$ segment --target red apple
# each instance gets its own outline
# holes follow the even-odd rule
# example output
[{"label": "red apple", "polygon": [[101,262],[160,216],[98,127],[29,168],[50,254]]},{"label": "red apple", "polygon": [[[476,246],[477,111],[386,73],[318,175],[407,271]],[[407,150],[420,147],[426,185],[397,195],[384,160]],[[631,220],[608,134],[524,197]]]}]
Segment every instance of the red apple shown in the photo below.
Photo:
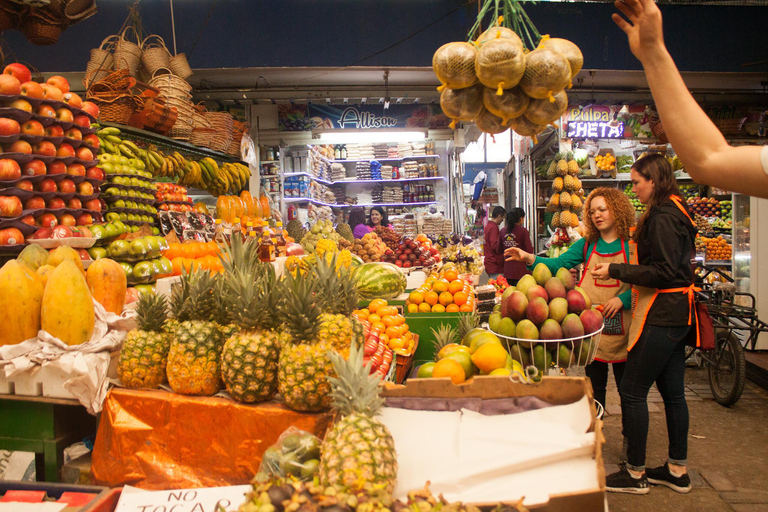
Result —
[{"label": "red apple", "polygon": [[98,149],[100,148],[100,141],[98,137],[95,133],[91,133],[84,136],[83,136],[82,140],[86,143],[95,148]]},{"label": "red apple", "polygon": [[76,219],[76,222],[78,226],[85,226],[93,224],[94,220],[92,215],[87,213],[82,213],[84,214],[80,214]]},{"label": "red apple", "polygon": [[[74,216],[70,214],[65,213],[60,216],[58,220],[60,226],[76,226],[76,220]],[[54,233],[52,234],[52,238],[65,238],[63,237],[56,237],[56,230],[58,227],[54,229]],[[70,237],[73,235],[70,229],[69,236]]]},{"label": "red apple", "polygon": [[65,174],[67,169],[65,164],[61,161],[55,160],[48,165],[48,174]]},{"label": "red apple", "polygon": [[34,185],[28,180],[19,180],[15,185],[16,188],[27,191],[33,191],[34,189]]},{"label": "red apple", "polygon": [[46,83],[53,86],[57,88],[64,94],[68,93],[70,90],[70,85],[67,79],[61,76],[55,75],[50,77],[49,77]]},{"label": "red apple", "polygon": [[87,201],[86,201],[84,205],[86,209],[93,211],[101,211],[102,207],[101,202],[99,199],[92,199]]},{"label": "red apple", "polygon": [[18,99],[14,101],[7,104],[6,106],[14,108],[25,111],[25,112],[32,113],[33,109],[32,105],[27,101],[23,99]]},{"label": "red apple", "polygon": [[78,225],[77,229],[81,236],[87,238],[92,238],[93,236],[91,230],[85,225]]},{"label": "red apple", "polygon": [[[58,225],[58,220],[54,214],[50,213],[45,213],[36,219],[36,224],[45,228],[52,228]],[[50,238],[50,233],[44,237],[45,238]]]},{"label": "red apple", "polygon": [[12,63],[4,67],[3,74],[9,74],[15,77],[22,83],[26,82],[31,80],[31,73],[29,69],[24,65],[19,63]]},{"label": "red apple", "polygon": [[[20,133],[20,124],[16,120],[8,118],[0,118],[0,136],[4,136],[13,135]],[[0,75],[1,76],[9,76],[7,75]]]},{"label": "red apple", "polygon": [[84,101],[83,104],[82,109],[91,115],[95,118],[99,118],[99,107],[95,104],[92,102],[88,101]]},{"label": "red apple", "polygon": [[6,159],[0,159],[0,180],[15,180],[21,178],[21,169],[18,163],[14,160],[5,158]]},{"label": "red apple", "polygon": [[25,239],[21,231],[16,228],[8,228],[0,230],[0,246],[23,244],[25,243]]},{"label": "red apple", "polygon": [[49,178],[45,178],[39,183],[37,188],[41,192],[56,192],[58,189],[56,182]]},{"label": "red apple", "polygon": [[22,168],[22,171],[25,176],[32,176],[45,175],[47,172],[47,168],[45,163],[38,159],[34,159],[29,162],[25,163]]},{"label": "red apple", "polygon": [[77,190],[79,194],[88,196],[93,194],[95,192],[91,183],[87,181],[83,181],[77,185]]},{"label": "red apple", "polygon": [[61,209],[66,207],[66,203],[62,198],[58,197],[53,197],[55,198],[50,199],[47,206],[51,209]]},{"label": "red apple", "polygon": [[63,122],[73,122],[74,117],[70,109],[62,107],[56,110],[56,118]]},{"label": "red apple", "polygon": [[25,216],[20,219],[21,222],[31,226],[35,226],[35,220],[33,216],[29,215]]},{"label": "red apple", "polygon": [[0,94],[7,95],[16,95],[20,94],[21,90],[21,82],[15,77],[9,74],[2,74],[0,77]]},{"label": "red apple", "polygon": [[[72,238],[74,234],[70,226],[74,226],[74,224],[64,224],[60,218],[58,224],[58,226],[54,227],[51,233],[50,238],[54,239],[67,238]],[[66,215],[72,216],[68,214],[63,214],[62,218]],[[71,219],[74,221],[74,218]]]},{"label": "red apple", "polygon": [[75,150],[71,144],[65,143],[61,143],[57,149],[56,154],[57,157],[71,157],[75,156]]},{"label": "red apple", "polygon": [[63,92],[59,89],[49,84],[41,84],[43,91],[43,98],[46,99],[56,101],[63,101]]},{"label": "red apple", "polygon": [[21,86],[21,94],[28,97],[36,99],[42,99],[44,96],[44,92],[41,85],[36,82],[30,80],[28,81],[22,81]]},{"label": "red apple", "polygon": [[[24,140],[18,140],[6,147],[6,152],[20,153],[27,154],[32,154],[32,147],[30,143]],[[1,76],[8,76],[6,75],[0,75]]]},{"label": "red apple", "polygon": [[105,175],[104,171],[100,168],[95,166],[87,169],[86,172],[86,177],[102,181],[105,179]]},{"label": "red apple", "polygon": [[46,204],[44,199],[39,196],[34,196],[24,202],[24,210],[36,209],[40,209],[45,208]]},{"label": "red apple", "polygon": [[67,174],[75,176],[85,176],[86,172],[85,167],[81,164],[77,163],[73,163],[67,166]]},{"label": "red apple", "polygon": [[[46,239],[50,238],[52,231],[52,227],[40,227],[35,233],[27,239]],[[38,218],[35,225],[39,225],[40,218]],[[54,216],[54,221],[56,220]]]},{"label": "red apple", "polygon": [[88,252],[84,249],[76,249],[81,259],[82,260],[86,261],[90,261],[92,259],[91,258]]},{"label": "red apple", "polygon": [[[23,134],[39,136],[45,135],[45,130],[42,124],[38,121],[31,119],[24,122],[21,126],[21,133]],[[54,149],[54,155],[55,153],[55,147]]]},{"label": "red apple", "polygon": [[82,203],[80,199],[76,198],[71,198],[66,204],[67,208],[74,209],[82,209]]},{"label": "red apple", "polygon": [[84,146],[80,146],[75,151],[75,156],[80,159],[84,161],[92,161],[94,158],[93,152],[88,148]]},{"label": "red apple", "polygon": [[16,217],[22,214],[23,209],[21,201],[18,197],[14,196],[0,196],[0,217]]},{"label": "red apple", "polygon": [[76,187],[74,183],[71,179],[63,179],[58,185],[59,192],[64,193],[73,193],[76,191]]},{"label": "red apple", "polygon": [[64,136],[64,130],[59,124],[53,124],[45,128],[45,135],[51,137],[59,137]]},{"label": "red apple", "polygon": [[74,124],[84,128],[89,128],[91,124],[90,118],[83,114],[78,115],[74,116]]},{"label": "red apple", "polygon": [[81,130],[77,128],[71,127],[64,132],[64,136],[75,140],[82,140],[83,136]]},{"label": "red apple", "polygon": [[44,140],[34,145],[33,149],[33,153],[38,155],[45,156],[55,156],[57,151],[55,146],[51,141]]},{"label": "red apple", "polygon": [[64,94],[64,102],[73,107],[78,108],[82,108],[83,102],[82,98],[77,94],[73,92],[69,92]]},{"label": "red apple", "polygon": [[54,118],[56,117],[56,113],[55,109],[51,106],[46,104],[40,104],[35,111],[36,114],[46,117]]}]

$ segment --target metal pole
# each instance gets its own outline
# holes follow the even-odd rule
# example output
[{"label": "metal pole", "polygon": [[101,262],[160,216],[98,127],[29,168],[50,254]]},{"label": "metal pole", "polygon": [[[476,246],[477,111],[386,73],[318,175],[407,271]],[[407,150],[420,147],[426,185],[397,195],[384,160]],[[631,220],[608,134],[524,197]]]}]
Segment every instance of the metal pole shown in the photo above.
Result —
[{"label": "metal pole", "polygon": [[170,4],[171,14],[172,32],[173,40],[174,56],[177,55],[176,39],[175,26],[174,13],[173,4],[173,0],[169,0]]}]

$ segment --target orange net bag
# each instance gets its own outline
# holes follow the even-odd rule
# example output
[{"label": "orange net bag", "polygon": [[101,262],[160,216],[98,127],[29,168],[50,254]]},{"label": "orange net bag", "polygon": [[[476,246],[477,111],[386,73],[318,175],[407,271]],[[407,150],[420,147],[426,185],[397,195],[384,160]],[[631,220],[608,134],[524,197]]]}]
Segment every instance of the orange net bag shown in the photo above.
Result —
[{"label": "orange net bag", "polygon": [[522,136],[534,137],[543,131],[547,127],[544,125],[533,123],[524,116],[520,116],[520,117],[513,119],[509,122],[510,127],[517,133]]},{"label": "orange net bag", "polygon": [[489,41],[500,38],[516,40],[522,44],[520,37],[512,30],[506,27],[499,26],[495,26],[488,29],[478,37],[476,43],[480,46]]},{"label": "orange net bag", "polygon": [[479,115],[483,109],[483,87],[481,83],[467,88],[459,89],[444,88],[440,97],[440,104],[443,111],[447,116],[454,120],[451,124],[451,128],[455,128],[455,121],[473,121]]},{"label": "orange net bag", "polygon": [[484,108],[480,114],[475,118],[475,122],[478,127],[482,131],[489,134],[495,134],[503,132],[509,129],[509,125],[506,123],[499,117],[493,114]]},{"label": "orange net bag", "polygon": [[433,69],[436,75],[443,85],[438,88],[441,92],[446,86],[455,89],[462,89],[473,85],[478,82],[475,73],[475,61],[478,52],[474,45],[464,42],[451,42],[440,47],[433,56]]},{"label": "orange net bag", "polygon": [[525,112],[531,99],[518,87],[505,90],[501,96],[497,95],[497,90],[489,88],[484,88],[483,95],[483,102],[486,109],[493,114],[501,118],[506,122],[511,119],[518,117]]},{"label": "orange net bag", "polygon": [[516,86],[522,78],[526,68],[526,61],[522,43],[519,39],[497,38],[484,43],[479,50],[475,65],[475,72],[479,80],[487,87],[496,89],[498,95],[503,94],[503,89],[509,89]]},{"label": "orange net bag", "polygon": [[568,106],[568,98],[565,91],[560,91],[554,95],[556,101],[552,102],[547,99],[532,99],[529,104],[524,114],[528,120],[535,124],[543,125],[547,125],[557,120],[566,110]]},{"label": "orange net bag", "polygon": [[571,69],[568,60],[560,54],[545,48],[538,48],[526,55],[526,65],[525,72],[520,82],[520,86],[526,94],[533,98],[540,99],[547,98],[554,103],[554,94],[563,89],[569,84],[571,76]]},{"label": "orange net bag", "polygon": [[560,38],[551,38],[547,35],[544,35],[539,45],[540,48],[545,48],[556,52],[562,55],[568,60],[571,70],[571,77],[574,77],[582,69],[583,63],[583,55],[577,45],[568,40]]}]

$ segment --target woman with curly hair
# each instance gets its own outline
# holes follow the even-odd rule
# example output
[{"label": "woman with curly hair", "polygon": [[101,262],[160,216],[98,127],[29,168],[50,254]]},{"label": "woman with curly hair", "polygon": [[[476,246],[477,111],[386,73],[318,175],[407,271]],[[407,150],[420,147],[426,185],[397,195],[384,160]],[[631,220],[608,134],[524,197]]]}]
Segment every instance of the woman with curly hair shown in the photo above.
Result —
[{"label": "woman with curly hair", "polygon": [[545,263],[554,274],[562,267],[570,269],[584,263],[585,268],[579,285],[588,295],[593,304],[603,311],[605,325],[594,362],[586,366],[586,374],[591,380],[595,399],[605,407],[609,363],[613,365],[614,377],[618,387],[622,379],[627,357],[627,345],[631,315],[631,286],[618,280],[597,281],[592,272],[597,264],[630,263],[629,253],[630,229],[635,223],[635,211],[625,194],[616,188],[601,187],[593,190],[585,201],[583,218],[586,229],[585,237],[575,242],[566,253],[558,258],[542,258],[516,248],[510,248],[505,251],[506,261],[524,261],[530,269],[539,263]]}]

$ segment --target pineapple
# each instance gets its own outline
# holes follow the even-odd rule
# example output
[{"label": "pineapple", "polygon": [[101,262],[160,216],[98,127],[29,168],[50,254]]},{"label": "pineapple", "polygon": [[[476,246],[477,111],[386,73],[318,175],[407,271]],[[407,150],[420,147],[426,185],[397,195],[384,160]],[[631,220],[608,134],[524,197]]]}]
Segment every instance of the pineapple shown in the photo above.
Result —
[{"label": "pineapple", "polygon": [[572,218],[573,214],[570,211],[566,210],[561,210],[560,215],[559,222],[562,227],[570,227],[572,222]]},{"label": "pineapple", "polygon": [[548,204],[552,207],[559,207],[560,195],[559,193],[553,193]]},{"label": "pineapple", "polygon": [[578,228],[580,223],[578,215],[574,213],[575,214],[572,214],[571,222],[570,226],[573,228]]},{"label": "pineapple", "polygon": [[[439,359],[439,355],[442,349],[449,344],[456,343],[457,337],[457,331],[449,326],[451,325],[443,324],[441,323],[437,330],[431,328],[433,336],[432,342],[434,346],[434,358],[435,362]],[[459,342],[462,338],[458,338]]]},{"label": "pineapple", "polygon": [[130,388],[156,388],[165,381],[167,359],[170,343],[170,335],[162,329],[167,318],[167,303],[164,296],[151,293],[142,293],[137,304],[138,328],[129,332],[122,346],[118,362],[117,372],[123,384]]},{"label": "pineapple", "polygon": [[556,228],[560,227],[560,212],[558,211],[553,214],[550,224],[552,228]]},{"label": "pineapple", "polygon": [[343,492],[352,492],[363,489],[371,483],[374,489],[381,489],[390,494],[394,489],[398,471],[394,440],[387,427],[375,418],[379,413],[384,401],[379,395],[380,376],[370,375],[370,364],[363,365],[363,347],[354,344],[347,361],[336,351],[330,355],[337,377],[330,378],[333,407],[341,417],[327,434],[323,442],[319,471],[320,485],[337,487]]},{"label": "pineapple", "polygon": [[476,328],[479,327],[480,322],[475,310],[461,315],[457,329],[458,339],[463,340],[467,333]]},{"label": "pineapple", "polygon": [[355,281],[350,268],[338,265],[342,255],[335,255],[329,259],[325,258],[318,259],[311,267],[317,278],[317,301],[322,312],[319,318],[319,338],[327,342],[336,350],[346,357],[349,353],[349,349],[354,339],[359,345],[363,343],[363,328],[359,321],[351,316],[358,303],[359,297]]},{"label": "pineapple", "polygon": [[557,167],[557,163],[555,159],[553,159],[548,166],[547,170],[546,171],[546,178],[549,179],[554,179],[557,175],[556,171]]},{"label": "pineapple", "polygon": [[565,175],[563,183],[564,183],[563,188],[565,191],[569,192],[573,192],[578,189],[576,188],[577,184],[576,180],[573,176],[569,175]]},{"label": "pineapple", "polygon": [[565,191],[563,191],[560,195],[560,207],[564,209],[570,208],[571,204],[571,196],[569,192]]},{"label": "pineapple", "polygon": [[569,160],[567,164],[568,166],[568,175],[575,176],[579,174],[580,170],[579,164],[574,160]]},{"label": "pineapple", "polygon": [[339,223],[336,228],[336,232],[344,239],[350,242],[354,242],[354,237],[352,229],[348,223]]},{"label": "pineapple", "polygon": [[563,191],[564,185],[564,178],[560,177],[558,177],[553,180],[552,188],[554,192],[559,193]]},{"label": "pineapple", "polygon": [[220,325],[215,321],[221,313],[217,293],[219,280],[206,270],[198,270],[188,274],[183,274],[181,284],[174,288],[171,299],[171,310],[176,322],[168,357],[167,375],[170,386],[176,393],[192,395],[213,395],[221,389],[221,379],[219,363],[224,338]]},{"label": "pineapple", "polygon": [[573,193],[571,195],[571,206],[572,210],[578,213],[581,209],[583,205],[581,199],[577,194]]},{"label": "pineapple", "polygon": [[278,370],[278,388],[288,407],[298,411],[322,411],[330,406],[330,385],[326,379],[334,373],[328,354],[331,349],[330,343],[319,337],[320,326],[319,319],[321,312],[315,293],[317,286],[317,277],[311,273],[305,276],[286,275],[285,300],[280,306],[280,311],[291,339],[283,345],[280,355]]},{"label": "pineapple", "polygon": [[563,158],[561,158],[557,163],[556,170],[556,174],[559,176],[565,176],[568,172],[568,166],[567,162],[568,161]]}]

